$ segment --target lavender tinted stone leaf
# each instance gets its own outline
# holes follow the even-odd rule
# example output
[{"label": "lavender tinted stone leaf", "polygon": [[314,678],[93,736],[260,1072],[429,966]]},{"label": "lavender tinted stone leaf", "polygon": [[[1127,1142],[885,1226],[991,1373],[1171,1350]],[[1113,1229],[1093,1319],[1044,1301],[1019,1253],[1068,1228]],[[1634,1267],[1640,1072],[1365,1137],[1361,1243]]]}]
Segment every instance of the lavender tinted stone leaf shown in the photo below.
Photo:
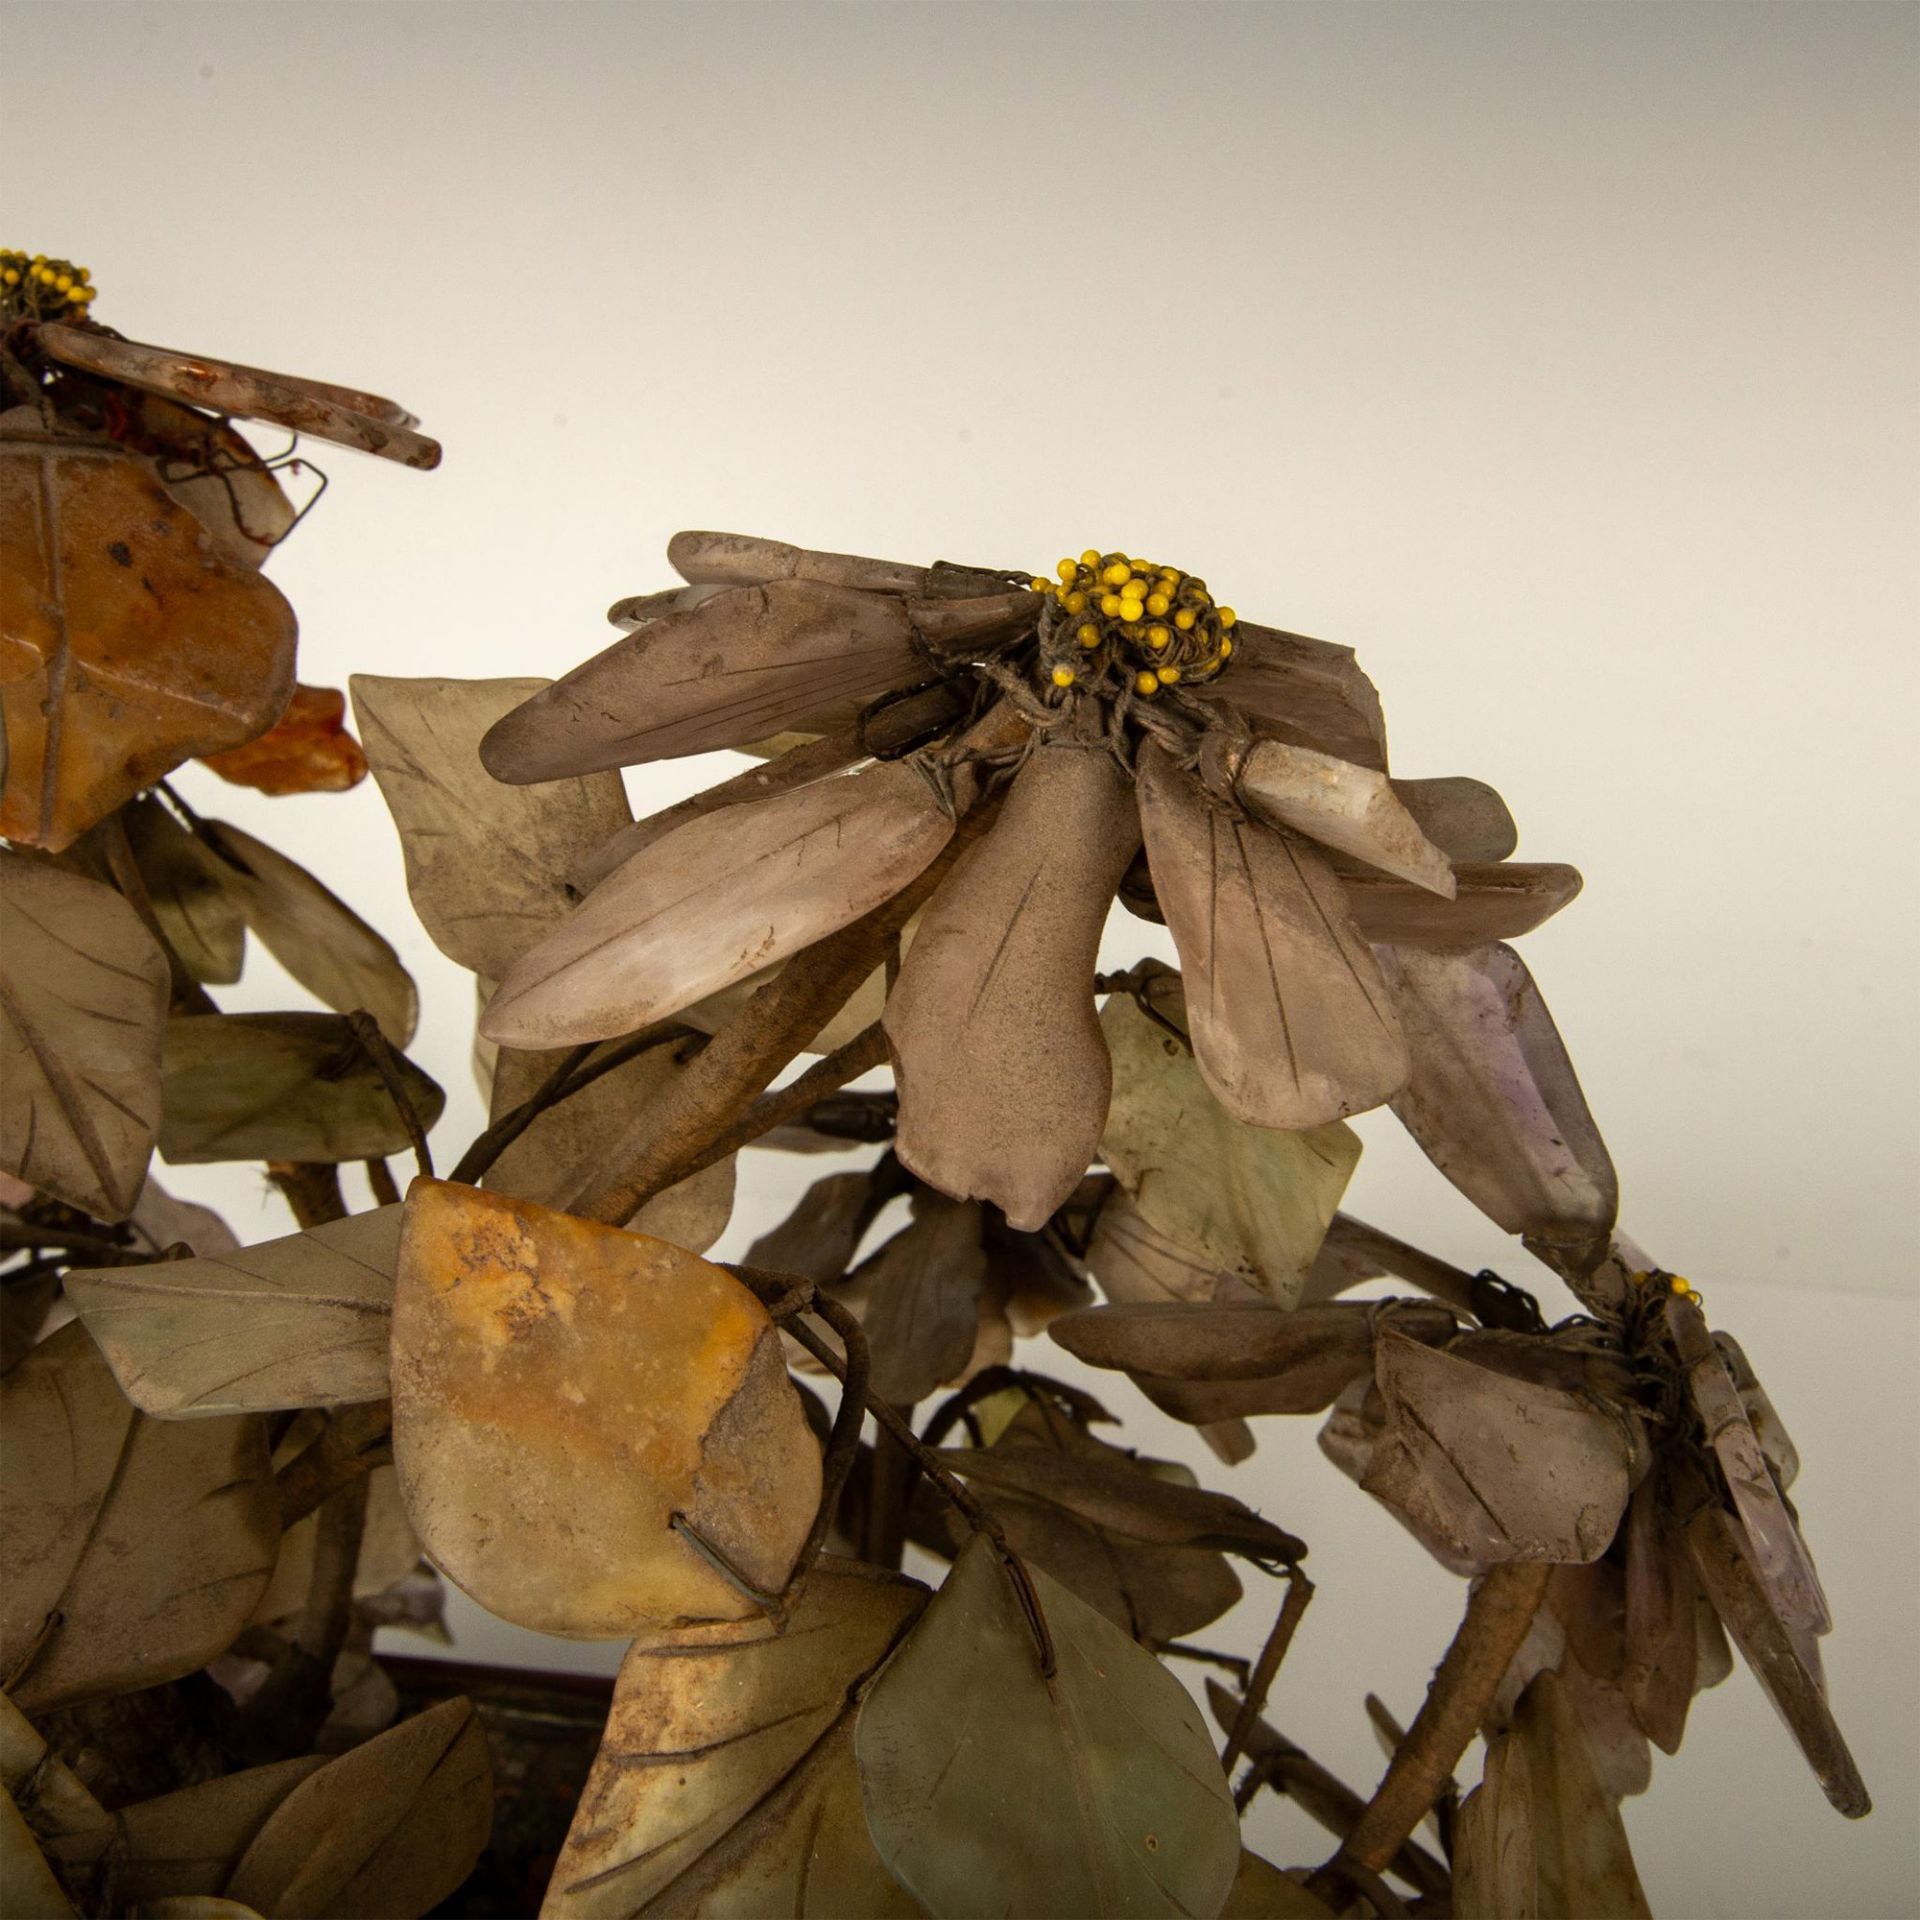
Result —
[{"label": "lavender tinted stone leaf", "polygon": [[1374,946],[1467,948],[1517,937],[1533,930],[1576,898],[1583,884],[1578,870],[1565,864],[1467,863],[1455,866],[1456,897],[1448,901],[1405,881],[1349,870],[1339,878],[1346,906],[1363,939]]},{"label": "lavender tinted stone leaf", "polygon": [[966,850],[935,892],[886,1008],[885,1025],[895,1053],[900,1097],[898,1156],[920,1177],[953,1197],[992,1199],[1021,1230],[1036,1230],[1072,1191],[1098,1149],[1112,1084],[1107,1048],[1093,1009],[1094,958],[1115,885],[1136,844],[1137,824],[1130,787],[1107,753],[1051,741],[1037,746],[1015,779],[1000,816],[986,838]]},{"label": "lavender tinted stone leaf", "polygon": [[1506,1560],[1587,1561],[1607,1550],[1625,1508],[1641,1442],[1624,1415],[1561,1389],[1525,1383],[1440,1352],[1386,1326],[1378,1336],[1374,1373],[1386,1407],[1386,1429],[1366,1468],[1363,1488],[1442,1541],[1462,1560],[1484,1565]]},{"label": "lavender tinted stone leaf", "polygon": [[523,784],[751,743],[794,726],[837,702],[868,697],[928,677],[901,600],[803,580],[733,588],[689,609],[670,613],[627,635],[497,722],[482,741],[482,761],[496,779]]},{"label": "lavender tinted stone leaf", "polygon": [[1374,959],[1342,905],[1340,883],[1309,845],[1293,836],[1224,811],[1154,745],[1143,745],[1137,763],[1140,810],[1156,893],[1181,956],[1190,1029],[1201,1072],[1227,1111],[1249,1125],[1296,1131],[1318,1127],[1383,1103],[1404,1084],[1409,1064],[1397,1020]]},{"label": "lavender tinted stone leaf", "polygon": [[0,853],[0,1077],[7,1093],[0,1114],[0,1168],[104,1221],[124,1219],[139,1195],[161,1115],[160,1048],[169,990],[168,963],[130,905],[106,886],[9,853]]},{"label": "lavender tinted stone leaf", "polygon": [[1238,1869],[1240,1848],[1231,1799],[1198,1712],[1175,1678],[1116,1627],[1037,1568],[1030,1574],[1056,1650],[1057,1671],[1044,1679],[1016,1590],[991,1541],[975,1535],[920,1621],[889,1662],[860,1710],[855,1741],[868,1827],[884,1863],[933,1915],[958,1917],[987,1911],[1172,1917],[1219,1913]]},{"label": "lavender tinted stone leaf", "polygon": [[1459,952],[1383,950],[1381,959],[1413,1060],[1412,1076],[1391,1105],[1436,1166],[1487,1215],[1508,1232],[1574,1248],[1604,1241],[1614,1222],[1619,1198],[1615,1170],[1550,1013],[1522,959],[1509,947],[1491,944]]},{"label": "lavender tinted stone leaf", "polygon": [[[1130,994],[1116,993],[1108,997],[1100,1022],[1113,1063],[1113,1091],[1100,1150],[1148,1225],[1218,1272],[1232,1275],[1283,1307],[1294,1302],[1359,1156],[1359,1139],[1338,1122],[1296,1132],[1247,1123],[1216,1097],[1211,1083],[1178,1038],[1146,1015]],[[1144,988],[1161,1017],[1177,1028],[1195,1019],[1191,997],[1183,1004],[1178,981],[1162,975]]]},{"label": "lavender tinted stone leaf", "polygon": [[364,1402],[386,1397],[393,1280],[403,1209],[396,1204],[216,1257],[70,1272],[67,1291],[128,1397],[144,1412],[174,1419]]},{"label": "lavender tinted stone leaf", "polygon": [[1624,1641],[1620,1684],[1637,1724],[1649,1739],[1670,1755],[1679,1749],[1698,1673],[1697,1583],[1683,1533],[1662,1505],[1663,1476],[1650,1474],[1633,1493],[1624,1535],[1625,1567]]},{"label": "lavender tinted stone leaf", "polygon": [[1290,830],[1451,900],[1455,887],[1448,855],[1428,838],[1384,773],[1315,750],[1268,739],[1255,744],[1242,763],[1235,784],[1236,795],[1251,812],[1271,825]]},{"label": "lavender tinted stone leaf", "polygon": [[535,679],[400,679],[361,674],[350,679],[354,711],[369,762],[398,829],[411,899],[430,938],[450,959],[496,981],[525,949],[553,929],[578,902],[568,872],[592,849],[628,823],[628,809],[618,775],[607,773],[519,788],[494,780],[478,761],[479,740],[502,716],[549,683]]},{"label": "lavender tinted stone leaf", "polygon": [[837,1920],[853,1915],[902,1920],[924,1911],[885,1871],[867,1835],[852,1744],[855,1691],[886,1656],[925,1604],[925,1589],[903,1578],[830,1558],[816,1571],[786,1632],[775,1632],[765,1620],[677,1624],[641,1634],[622,1663],[606,1731],[547,1892],[541,1920],[623,1920],[643,1912],[792,1914],[800,1920]]},{"label": "lavender tinted stone leaf", "polygon": [[951,837],[954,824],[925,780],[907,766],[885,764],[700,817],[651,844],[602,882],[571,917],[509,967],[480,1024],[488,1038],[520,1047],[552,1047],[611,1037],[666,1018],[840,928],[888,899],[922,871]]}]

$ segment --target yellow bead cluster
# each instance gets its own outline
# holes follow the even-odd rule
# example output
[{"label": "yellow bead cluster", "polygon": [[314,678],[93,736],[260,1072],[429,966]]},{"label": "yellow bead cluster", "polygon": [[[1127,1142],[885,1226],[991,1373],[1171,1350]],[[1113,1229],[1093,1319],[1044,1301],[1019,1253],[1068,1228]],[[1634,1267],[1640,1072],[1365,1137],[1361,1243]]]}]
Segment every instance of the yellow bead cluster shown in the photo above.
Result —
[{"label": "yellow bead cluster", "polygon": [[1211,680],[1232,657],[1236,616],[1232,608],[1215,606],[1203,579],[1136,557],[1090,549],[1058,563],[1055,579],[1033,578],[1032,589],[1049,597],[1046,655],[1052,684],[1060,688],[1098,683],[1111,668],[1124,676],[1137,697],[1151,698],[1168,686]]},{"label": "yellow bead cluster", "polygon": [[66,320],[85,318],[97,291],[91,282],[89,270],[67,261],[10,249],[0,249],[0,312],[8,323],[23,318]]},{"label": "yellow bead cluster", "polygon": [[1658,1290],[1668,1292],[1676,1296],[1692,1299],[1697,1305],[1703,1297],[1685,1277],[1658,1269],[1633,1272],[1631,1277],[1635,1285],[1641,1287],[1652,1285]]}]

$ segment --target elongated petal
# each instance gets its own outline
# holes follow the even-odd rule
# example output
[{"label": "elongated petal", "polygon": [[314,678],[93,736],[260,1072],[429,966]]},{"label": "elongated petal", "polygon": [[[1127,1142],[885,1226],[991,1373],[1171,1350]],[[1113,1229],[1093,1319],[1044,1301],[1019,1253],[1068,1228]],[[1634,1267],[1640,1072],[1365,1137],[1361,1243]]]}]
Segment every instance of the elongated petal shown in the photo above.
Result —
[{"label": "elongated petal", "polygon": [[741,745],[781,732],[822,709],[931,677],[927,660],[916,645],[906,607],[896,598],[810,582],[786,581],[720,593],[690,609],[671,612],[622,638],[496,723],[481,744],[482,761],[498,780],[525,783]]},{"label": "elongated petal", "polygon": [[672,536],[666,552],[669,562],[685,581],[699,585],[758,586],[781,581],[796,580],[873,592],[916,595],[925,590],[927,568],[857,556],[805,549],[789,543],[749,535],[706,531],[683,531]]},{"label": "elongated petal", "polygon": [[1111,1066],[1092,1002],[1097,943],[1118,881],[1137,843],[1137,818],[1124,776],[1105,751],[1060,743],[1039,745],[1016,778],[1001,816],[986,839],[965,853],[934,895],[887,1007],[885,1024],[899,1061],[899,1156],[919,1176],[955,1197],[993,1199],[1020,1230],[1037,1230],[1073,1190],[1097,1150],[1111,1092]]},{"label": "elongated petal", "polygon": [[1412,1055],[1412,1077],[1391,1104],[1397,1116],[1447,1178],[1503,1229],[1560,1245],[1582,1246],[1604,1240],[1614,1222],[1619,1198],[1615,1171],[1553,1019],[1524,962],[1510,947],[1495,944],[1458,952],[1382,948],[1379,955]]},{"label": "elongated petal", "polygon": [[882,903],[923,870],[950,837],[954,826],[931,787],[909,766],[884,764],[695,819],[648,846],[604,881],[561,926],[511,965],[480,1023],[483,1035],[502,1044],[534,1049],[614,1037],[664,1018],[825,936]]},{"label": "elongated petal", "polygon": [[1428,839],[1441,848],[1452,862],[1492,863],[1508,860],[1518,844],[1518,830],[1504,801],[1494,788],[1472,777],[1452,776],[1413,780],[1393,779],[1392,789]]},{"label": "elongated petal", "polygon": [[1428,838],[1383,773],[1313,749],[1271,740],[1254,744],[1235,781],[1237,795],[1250,810],[1269,823],[1294,830],[1377,868],[1451,900],[1456,889],[1448,856]]},{"label": "elongated petal", "polygon": [[1234,631],[1236,650],[1231,669],[1196,693],[1201,700],[1236,708],[1257,734],[1315,748],[1367,767],[1386,767],[1386,734],[1378,692],[1357,662],[1352,648],[1243,622]]},{"label": "elongated petal", "polygon": [[1373,945],[1465,947],[1514,938],[1533,930],[1576,898],[1583,884],[1578,870],[1565,864],[1502,863],[1464,864],[1455,868],[1456,892],[1450,901],[1401,880],[1360,871],[1341,875],[1346,904],[1362,936]]},{"label": "elongated petal", "polygon": [[1399,1091],[1409,1072],[1406,1046],[1375,961],[1341,903],[1340,886],[1323,860],[1301,841],[1213,806],[1195,781],[1149,744],[1139,754],[1137,787],[1154,884],[1183,961],[1189,1021],[1198,1065],[1224,1107],[1254,1126],[1301,1131],[1377,1106]]}]

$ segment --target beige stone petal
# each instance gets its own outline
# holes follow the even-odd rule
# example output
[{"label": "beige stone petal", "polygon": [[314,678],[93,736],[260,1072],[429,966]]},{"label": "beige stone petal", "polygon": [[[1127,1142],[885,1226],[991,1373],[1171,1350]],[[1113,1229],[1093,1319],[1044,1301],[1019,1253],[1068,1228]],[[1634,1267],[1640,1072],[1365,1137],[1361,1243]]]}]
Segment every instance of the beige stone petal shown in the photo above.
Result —
[{"label": "beige stone petal", "polygon": [[1199,1068],[1227,1111],[1251,1125],[1288,1130],[1311,1129],[1379,1105],[1401,1089],[1409,1072],[1406,1046],[1378,967],[1343,906],[1340,884],[1312,848],[1294,836],[1222,810],[1155,746],[1146,745],[1137,761],[1140,808],[1154,883],[1183,962],[1189,1023]]},{"label": "beige stone petal", "polygon": [[844,926],[894,895],[925,868],[950,838],[954,824],[929,784],[908,765],[880,764],[693,820],[638,853],[600,885],[566,922],[511,966],[480,1022],[483,1035],[502,1044],[528,1048],[555,1047],[612,1037],[663,1019]]},{"label": "beige stone petal", "polygon": [[1269,739],[1255,743],[1239,770],[1234,789],[1247,808],[1269,824],[1287,828],[1444,897],[1452,898],[1456,887],[1448,856],[1428,838],[1383,773],[1313,749]]},{"label": "beige stone petal", "polygon": [[1063,742],[1039,745],[1023,767],[990,834],[965,853],[934,895],[887,1007],[885,1023],[897,1057],[901,1101],[898,1152],[914,1173],[957,1198],[990,1198],[1021,1230],[1037,1230],[1075,1187],[1097,1150],[1111,1090],[1111,1069],[1092,1001],[1097,948],[1115,887],[1137,843],[1138,823],[1125,776],[1104,750]]},{"label": "beige stone petal", "polygon": [[1367,943],[1381,945],[1465,948],[1526,935],[1578,896],[1583,882],[1577,869],[1563,863],[1466,863],[1455,868],[1456,895],[1449,901],[1397,878],[1361,871],[1342,873],[1341,885],[1352,919]]},{"label": "beige stone petal", "polygon": [[725,591],[690,609],[670,612],[622,638],[496,723],[482,742],[482,761],[497,779],[523,784],[760,741],[830,707],[931,677],[902,600],[799,580]]}]

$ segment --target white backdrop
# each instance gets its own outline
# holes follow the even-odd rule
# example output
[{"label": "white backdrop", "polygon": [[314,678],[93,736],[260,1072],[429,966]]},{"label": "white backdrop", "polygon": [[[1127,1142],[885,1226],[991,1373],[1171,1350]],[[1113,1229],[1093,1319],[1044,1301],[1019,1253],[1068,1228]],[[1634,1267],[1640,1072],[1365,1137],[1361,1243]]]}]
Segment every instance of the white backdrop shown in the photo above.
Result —
[{"label": "white backdrop", "polygon": [[[1587,893],[1526,944],[1621,1168],[1625,1223],[1663,1261],[1693,1275],[1760,1366],[1809,1460],[1798,1493],[1836,1605],[1832,1687],[1882,1809],[1858,1830],[1830,1815],[1744,1671],[1698,1706],[1686,1749],[1628,1814],[1648,1886],[1665,1916],[1916,1912],[1915,1154],[1914,861],[1917,44],[1913,7],[1319,5],[460,6],[6,5],[7,242],[84,260],[123,332],[393,392],[448,444],[432,477],[323,452],[334,490],[272,568],[302,616],[302,675],[556,673],[607,641],[604,606],[667,580],[661,548],[678,526],[724,527],[885,556],[1042,567],[1089,544],[1156,552],[1200,572],[1249,617],[1353,644],[1384,693],[1398,771],[1491,779],[1520,819],[1523,856],[1580,864]],[[1364,1685],[1410,1714],[1461,1595],[1290,1430],[1271,1421],[1257,1461],[1217,1478],[1311,1540],[1320,1592],[1277,1697],[1282,1723],[1362,1786],[1378,1769],[1358,1707]],[[376,792],[269,803],[190,772],[188,793],[302,857],[401,945],[427,1003],[416,1055],[449,1089],[443,1165],[481,1121],[467,1074],[471,989],[410,922],[393,834]],[[1351,1208],[1451,1257],[1554,1289],[1375,1115]],[[192,1170],[176,1180],[259,1239],[285,1222],[251,1174]],[[776,1215],[808,1168],[754,1155],[728,1251]],[[632,779],[646,811],[720,775],[720,755]],[[229,1007],[301,1004],[270,963],[256,962]],[[1313,1851],[1272,1806],[1257,1837],[1282,1857]],[[465,1612],[463,1651],[507,1646],[509,1635]],[[1263,1593],[1215,1636],[1257,1642]],[[1149,947],[1130,920],[1109,943],[1123,963]]]}]

